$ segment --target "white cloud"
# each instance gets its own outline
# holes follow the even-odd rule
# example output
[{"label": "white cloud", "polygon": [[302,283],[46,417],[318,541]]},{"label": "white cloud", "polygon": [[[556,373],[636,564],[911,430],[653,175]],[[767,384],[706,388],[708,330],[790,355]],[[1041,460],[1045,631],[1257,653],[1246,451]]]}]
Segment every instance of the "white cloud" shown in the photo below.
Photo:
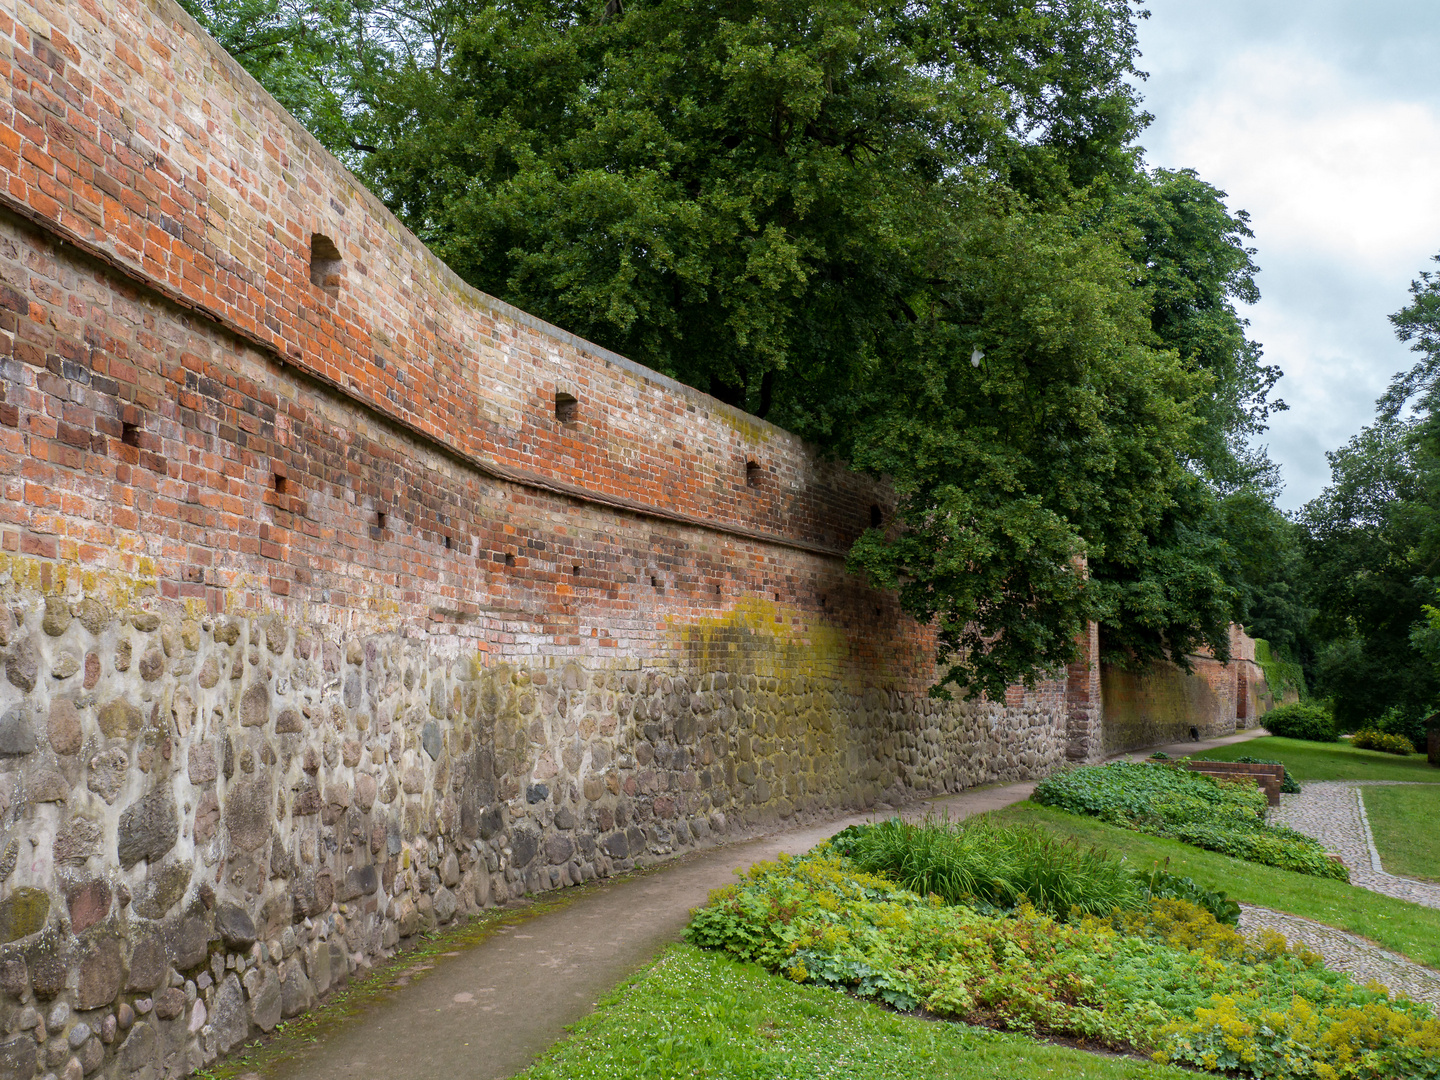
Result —
[{"label": "white cloud", "polygon": [[1273,457],[1284,466],[1288,489],[1282,504],[1294,508],[1315,495],[1329,478],[1323,451],[1336,448],[1373,418],[1373,403],[1393,374],[1413,361],[1403,345],[1395,341],[1386,316],[1406,303],[1408,284],[1440,248],[1440,110],[1434,102],[1376,82],[1371,71],[1337,65],[1306,41],[1249,42],[1206,64],[1208,49],[1184,48],[1172,37],[1151,58],[1152,79],[1145,91],[1158,120],[1145,139],[1152,163],[1191,168],[1228,193],[1228,204],[1252,214],[1263,299],[1250,313],[1253,335],[1287,374],[1277,390],[1292,409],[1275,417],[1268,439]]},{"label": "white cloud", "polygon": [[1411,275],[1423,256],[1440,247],[1440,113],[1426,102],[1367,98],[1368,89],[1341,70],[1297,49],[1273,47],[1242,51],[1214,72],[1205,91],[1194,95],[1189,105],[1165,120],[1162,152],[1167,159],[1188,163],[1229,191],[1235,204],[1251,210],[1258,237],[1267,250],[1301,251],[1361,263],[1383,273],[1403,262]]}]

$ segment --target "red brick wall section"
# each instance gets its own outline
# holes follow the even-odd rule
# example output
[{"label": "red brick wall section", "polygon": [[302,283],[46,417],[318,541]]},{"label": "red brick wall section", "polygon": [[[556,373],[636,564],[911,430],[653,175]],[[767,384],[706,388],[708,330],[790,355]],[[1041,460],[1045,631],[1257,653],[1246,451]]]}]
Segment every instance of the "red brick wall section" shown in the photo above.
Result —
[{"label": "red brick wall section", "polygon": [[[842,550],[869,521],[869,507],[884,500],[877,486],[818,460],[786,433],[468,288],[409,233],[177,7],[167,2],[57,5],[21,0],[16,18],[0,13],[0,67],[10,94],[0,107],[0,200],[19,213],[37,216],[85,247],[398,422],[504,476],[517,476],[830,550]],[[113,361],[103,347],[58,324],[50,341],[25,343],[20,355],[39,364],[48,354],[103,368]],[[333,240],[343,262],[337,291],[312,284],[309,257],[314,233]],[[556,390],[579,399],[573,422],[556,421]],[[148,431],[152,419],[138,400],[136,421]],[[758,464],[757,484],[747,484],[748,461]],[[11,308],[26,301],[12,293],[3,299]]]}]

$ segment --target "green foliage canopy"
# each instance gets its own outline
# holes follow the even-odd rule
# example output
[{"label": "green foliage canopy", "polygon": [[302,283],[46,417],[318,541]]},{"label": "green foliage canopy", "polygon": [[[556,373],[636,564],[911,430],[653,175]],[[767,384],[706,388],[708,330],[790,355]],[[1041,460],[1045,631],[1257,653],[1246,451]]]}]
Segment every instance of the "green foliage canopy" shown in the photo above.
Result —
[{"label": "green foliage canopy", "polygon": [[[851,551],[851,567],[898,591],[908,612],[938,627],[946,684],[993,695],[1069,660],[1086,619],[1100,619],[1110,655],[1130,662],[1228,650],[1228,623],[1245,617],[1268,568],[1242,556],[1266,520],[1265,463],[1242,449],[1267,416],[1277,369],[1264,364],[1234,306],[1256,298],[1247,219],[1193,173],[1144,170],[1135,140],[1148,120],[1135,93],[1136,15],[1127,0],[834,0],[516,0],[420,10],[350,8],[348,48],[331,53],[344,124],[318,131],[425,242],[473,285],[783,426],[895,484],[897,518],[867,532]],[[191,0],[223,9],[275,0]]]}]

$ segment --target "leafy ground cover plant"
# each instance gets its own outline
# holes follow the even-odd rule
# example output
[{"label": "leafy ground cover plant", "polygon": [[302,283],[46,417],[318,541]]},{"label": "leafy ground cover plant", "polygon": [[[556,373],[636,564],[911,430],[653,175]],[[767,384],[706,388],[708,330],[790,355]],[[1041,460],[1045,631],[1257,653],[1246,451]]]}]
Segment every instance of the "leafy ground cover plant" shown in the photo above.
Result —
[{"label": "leafy ground cover plant", "polygon": [[1440,1024],[1426,1006],[1389,995],[1381,986],[1360,987],[1274,935],[1248,940],[1184,900],[1157,900],[1146,910],[1061,922],[1026,905],[1010,916],[996,916],[918,895],[824,847],[803,856],[757,865],[736,885],[718,891],[693,916],[686,935],[692,944],[726,951],[800,983],[828,986],[892,1005],[1011,1031],[1072,1038],[1207,1070],[1260,1078],[1306,1076],[1353,1080],[1440,1077]]},{"label": "leafy ground cover plant", "polygon": [[1414,745],[1403,736],[1367,728],[1354,733],[1350,740],[1351,745],[1360,749],[1370,749],[1400,756],[1408,756],[1417,753]]},{"label": "leafy ground cover plant", "polygon": [[1033,801],[1075,813],[1098,817],[1110,824],[1176,840],[1239,858],[1306,874],[1349,881],[1344,865],[1327,857],[1320,843],[1293,830],[1266,825],[1262,818],[1266,803],[1263,793],[1251,783],[1219,781],[1195,772],[1162,764],[1116,762],[1107,765],[1073,769],[1053,775],[1038,785],[1032,797]]},{"label": "leafy ground cover plant", "polygon": [[1324,706],[1310,702],[1297,702],[1279,707],[1265,714],[1262,719],[1263,726],[1274,736],[1320,742],[1335,742],[1338,736],[1333,715]]},{"label": "leafy ground cover plant", "polygon": [[[1206,889],[1221,890],[1238,901],[1290,913],[1360,935],[1421,964],[1440,970],[1440,909],[1426,908],[1333,879],[1294,873],[1107,824],[1097,818],[1072,814],[1025,800],[995,814],[1003,822],[1041,828],[1085,845],[1099,847],[1140,867],[1159,864],[1174,873],[1189,877]],[[1398,791],[1440,791],[1440,785],[1370,787],[1366,793]],[[1406,817],[1411,836],[1424,835],[1413,827],[1414,816]],[[1378,825],[1372,813],[1372,828]]]}]

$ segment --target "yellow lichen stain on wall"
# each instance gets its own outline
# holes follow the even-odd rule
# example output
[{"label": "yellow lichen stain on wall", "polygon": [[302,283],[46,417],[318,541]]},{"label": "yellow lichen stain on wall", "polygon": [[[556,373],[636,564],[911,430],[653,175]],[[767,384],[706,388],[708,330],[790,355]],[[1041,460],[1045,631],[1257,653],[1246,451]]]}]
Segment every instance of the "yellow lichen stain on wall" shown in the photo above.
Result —
[{"label": "yellow lichen stain on wall", "polygon": [[755,597],[741,599],[722,616],[682,622],[678,616],[667,617],[668,630],[677,637],[686,665],[699,672],[722,671],[778,678],[802,676],[837,680],[850,689],[860,690],[862,682],[857,665],[851,663],[852,648],[844,631],[807,613]]},{"label": "yellow lichen stain on wall", "polygon": [[71,564],[28,556],[0,553],[0,587],[15,590],[28,590],[48,595],[68,595],[76,584],[84,595],[101,601],[111,608],[120,609],[132,603],[139,597],[152,595],[157,587],[153,563],[147,559],[138,574],[86,569]]}]

